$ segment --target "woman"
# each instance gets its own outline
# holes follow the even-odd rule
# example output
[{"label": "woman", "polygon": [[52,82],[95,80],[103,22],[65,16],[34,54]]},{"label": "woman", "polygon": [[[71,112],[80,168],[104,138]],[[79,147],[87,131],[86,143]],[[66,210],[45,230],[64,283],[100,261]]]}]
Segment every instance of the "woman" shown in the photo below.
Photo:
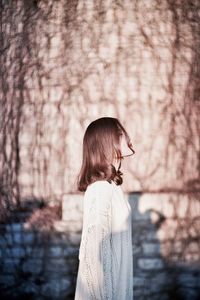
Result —
[{"label": "woman", "polygon": [[89,124],[84,135],[83,142],[83,157],[81,170],[78,179],[78,190],[85,192],[83,202],[83,225],[81,241],[79,252],[79,265],[76,285],[75,300],[133,300],[133,270],[131,222],[131,208],[122,191],[120,186],[123,181],[122,177],[123,173],[120,171],[121,161],[125,156],[129,156],[135,153],[132,147],[132,144],[126,131],[117,118],[104,117],[96,120]]}]

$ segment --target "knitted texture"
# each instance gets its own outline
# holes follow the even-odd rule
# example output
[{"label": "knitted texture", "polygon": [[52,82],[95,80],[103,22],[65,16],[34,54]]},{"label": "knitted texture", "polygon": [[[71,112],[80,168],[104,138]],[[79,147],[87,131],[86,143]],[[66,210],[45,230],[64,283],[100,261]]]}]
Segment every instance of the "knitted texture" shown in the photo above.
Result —
[{"label": "knitted texture", "polygon": [[79,252],[79,266],[76,285],[75,300],[132,300],[132,282],[133,278],[132,267],[132,251],[131,228],[131,210],[129,205],[126,201],[120,188],[113,182],[111,184],[106,181],[97,181],[88,187],[84,195],[83,220],[83,226],[81,242]]}]

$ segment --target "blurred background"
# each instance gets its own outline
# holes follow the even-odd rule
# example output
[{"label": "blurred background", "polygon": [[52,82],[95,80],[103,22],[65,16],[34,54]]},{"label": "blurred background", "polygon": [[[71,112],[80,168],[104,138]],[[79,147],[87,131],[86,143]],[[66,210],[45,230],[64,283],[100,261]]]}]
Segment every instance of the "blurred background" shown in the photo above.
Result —
[{"label": "blurred background", "polygon": [[89,0],[31,0],[5,1],[0,2],[1,41],[0,46],[0,93],[1,97],[0,108],[0,254],[0,288],[3,299],[73,299],[78,265],[78,251],[81,235],[83,194],[77,191],[76,182],[82,159],[82,141],[85,130],[92,120],[105,116],[111,116],[119,119],[130,135],[136,155],[123,160],[122,167],[124,182],[122,187],[131,204],[133,213],[134,289],[135,299],[181,299],[196,300],[200,299],[200,125],[200,4],[198,0],[135,0],[117,1],[103,0],[99,1]]}]

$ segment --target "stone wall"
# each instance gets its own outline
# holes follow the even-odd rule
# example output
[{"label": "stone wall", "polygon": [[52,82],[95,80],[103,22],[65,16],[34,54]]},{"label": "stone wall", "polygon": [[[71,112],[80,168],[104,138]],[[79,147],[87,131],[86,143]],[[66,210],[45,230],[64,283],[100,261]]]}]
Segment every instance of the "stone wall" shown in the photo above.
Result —
[{"label": "stone wall", "polygon": [[[187,193],[189,194],[170,192],[172,193],[141,193],[125,194],[132,208],[132,221],[134,284],[133,288],[135,300],[149,299],[154,300],[159,299],[174,300],[178,299],[185,300],[198,300],[200,296],[200,241],[199,237],[200,217],[200,193]],[[5,299],[52,299],[73,299],[78,267],[78,255],[82,226],[82,195],[65,195],[63,199],[62,220],[54,221],[52,228],[48,232],[39,227],[32,230],[26,218],[20,223],[1,224],[0,249],[0,261],[1,271],[0,278],[1,294],[5,295]]]},{"label": "stone wall", "polygon": [[51,232],[41,231],[40,228],[35,229],[27,228],[27,224],[25,221],[21,223],[12,223],[5,225],[1,225],[0,246],[0,264],[1,268],[0,283],[1,299],[64,299],[73,299],[73,291],[75,283],[75,278],[77,270],[77,264],[78,246],[80,238],[80,234],[75,231],[77,226],[76,223],[69,223],[61,220],[54,222]]},{"label": "stone wall", "polygon": [[133,160],[122,162],[128,179],[124,182],[127,192],[138,191],[167,188],[193,189],[199,177],[199,120],[200,29],[200,1],[175,1],[163,0],[119,1],[103,0],[45,1],[21,0],[16,3],[12,1],[2,1],[1,6],[2,33],[1,68],[0,112],[2,116],[0,126],[3,130],[0,139],[1,146],[0,159],[0,166],[3,171],[0,181],[5,189],[12,189],[14,196],[60,199],[63,193],[76,192],[76,178],[81,166],[82,150],[82,140],[85,129],[92,120],[104,116],[111,116],[119,118],[129,133],[136,153]]}]

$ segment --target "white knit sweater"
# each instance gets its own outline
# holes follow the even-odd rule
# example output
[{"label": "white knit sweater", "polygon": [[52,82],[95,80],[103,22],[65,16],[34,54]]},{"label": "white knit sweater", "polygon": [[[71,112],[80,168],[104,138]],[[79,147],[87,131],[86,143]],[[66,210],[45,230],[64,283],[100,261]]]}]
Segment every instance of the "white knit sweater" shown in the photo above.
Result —
[{"label": "white knit sweater", "polygon": [[111,183],[105,180],[94,182],[88,186],[85,192],[83,202],[83,225],[81,241],[79,252],[79,265],[76,285],[75,300],[133,300],[133,268],[132,245],[132,233],[131,210],[130,205],[124,196],[122,189],[113,182]]}]

